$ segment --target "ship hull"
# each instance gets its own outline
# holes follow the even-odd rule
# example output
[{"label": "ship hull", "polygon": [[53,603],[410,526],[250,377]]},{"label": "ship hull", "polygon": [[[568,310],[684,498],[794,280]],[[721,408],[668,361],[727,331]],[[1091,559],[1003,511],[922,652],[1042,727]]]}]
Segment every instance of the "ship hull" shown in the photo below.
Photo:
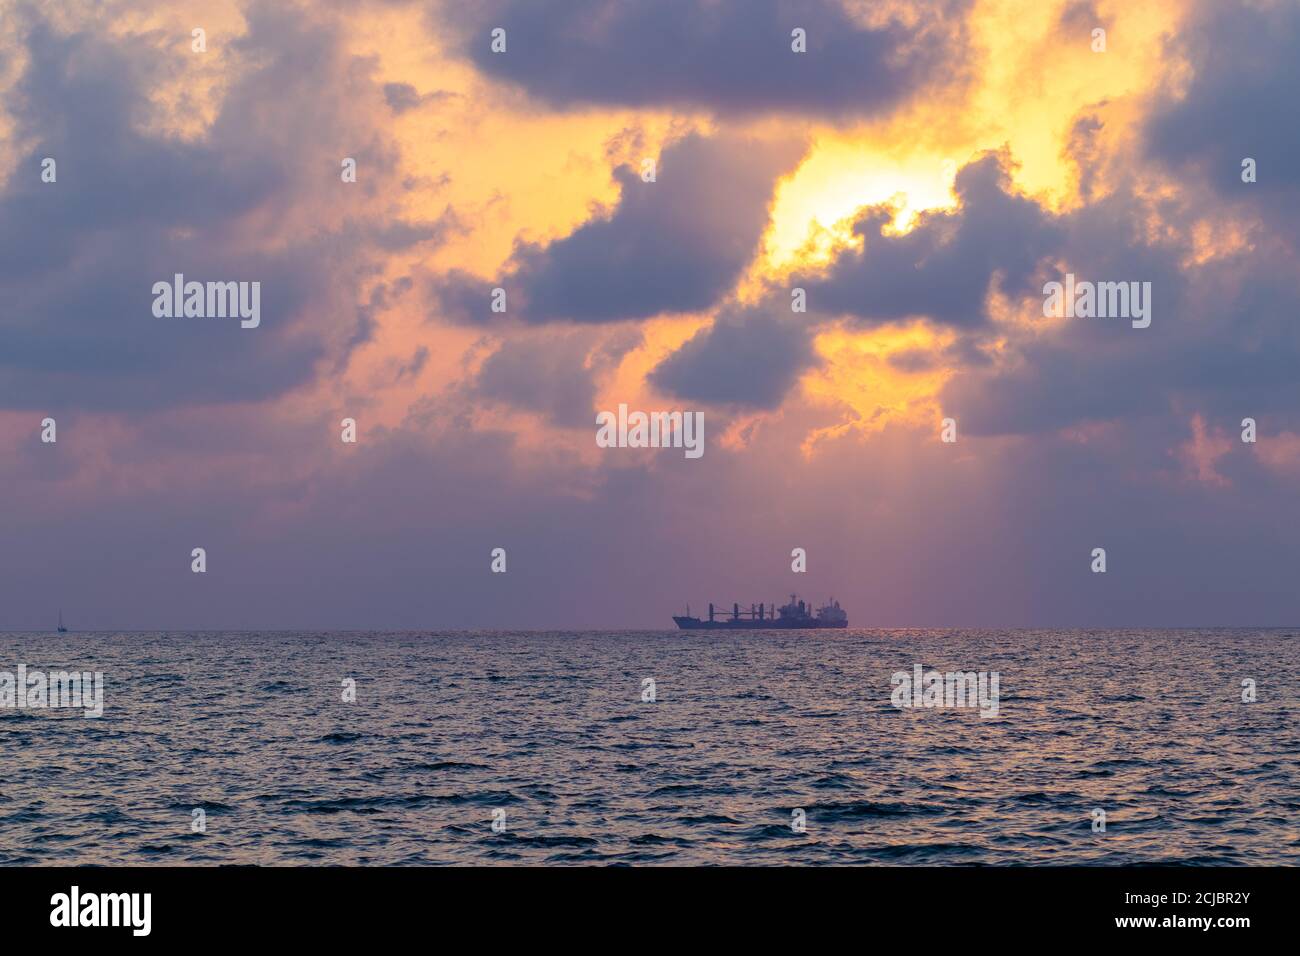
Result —
[{"label": "ship hull", "polygon": [[750,619],[724,619],[711,621],[681,616],[674,616],[674,620],[680,630],[775,630],[798,629],[847,629],[847,621],[840,623],[825,623],[814,619],[791,621],[783,621],[779,618],[758,620]]}]

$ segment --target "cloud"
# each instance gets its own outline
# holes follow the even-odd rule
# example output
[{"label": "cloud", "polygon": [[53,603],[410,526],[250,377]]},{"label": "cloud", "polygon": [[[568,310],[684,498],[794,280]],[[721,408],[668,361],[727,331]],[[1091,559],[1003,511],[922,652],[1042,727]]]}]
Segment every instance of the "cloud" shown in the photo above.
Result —
[{"label": "cloud", "polygon": [[[1155,102],[1144,134],[1148,154],[1162,161],[1185,178],[1192,177],[1221,199],[1246,206],[1292,238],[1300,237],[1300,165],[1293,160],[1300,152],[1300,57],[1300,8],[1289,2],[1229,5],[1203,0],[1172,42],[1172,50],[1190,66],[1191,78],[1182,94],[1167,93]],[[1258,162],[1257,183],[1242,183],[1242,160],[1248,156]]]},{"label": "cloud", "polygon": [[[448,5],[445,19],[461,25],[460,48],[484,74],[519,86],[553,108],[586,104],[707,109],[729,114],[783,112],[826,117],[879,116],[919,90],[952,78],[963,66],[965,0],[933,0],[913,5],[908,17],[878,15],[876,22],[866,23],[837,0],[811,0],[795,4],[779,0],[569,0],[549,3],[532,0],[482,0],[471,5]],[[507,31],[507,52],[492,53],[489,32],[499,26]],[[792,29],[806,30],[807,53],[792,53]]]},{"label": "cloud", "polygon": [[[1061,246],[1065,233],[1052,215],[1032,200],[1011,191],[1008,154],[989,153],[961,169],[954,184],[960,203],[956,210],[924,213],[913,229],[899,236],[884,233],[894,214],[885,207],[869,207],[858,216],[853,230],[865,239],[862,249],[845,249],[821,275],[791,278],[791,284],[806,288],[809,314],[792,316],[787,290],[774,291],[760,308],[725,310],[710,328],[704,329],[653,370],[652,383],[676,395],[700,401],[771,409],[779,406],[803,372],[817,364],[810,338],[820,323],[846,315],[865,327],[918,318],[967,332],[988,332],[991,326],[985,303],[995,278],[1003,294],[1022,297],[1037,291],[1044,260]],[[978,367],[984,360],[969,342],[954,346],[947,358],[967,357]],[[926,361],[914,353],[901,361],[916,369]]]},{"label": "cloud", "polygon": [[[1297,15],[1278,4],[1222,13],[1204,3],[1169,47],[1193,67],[1177,93],[1058,114],[1066,156],[1084,178],[1068,206],[1051,210],[1013,187],[1013,149],[980,157],[958,175],[956,208],[922,214],[908,233],[890,234],[888,209],[863,209],[855,226],[864,246],[789,281],[808,289],[809,314],[791,314],[787,288],[743,304],[777,184],[805,147],[774,142],[809,119],[874,116],[965,69],[964,55],[934,59],[963,29],[957,17],[862,28],[835,4],[710,2],[529,4],[495,0],[446,8],[481,61],[491,16],[510,15],[510,53],[472,73],[396,75],[419,43],[388,45],[402,10],[383,10],[382,41],[346,32],[348,4],[246,5],[247,35],[222,38],[214,99],[192,78],[185,34],[59,17],[57,29],[23,6],[0,42],[24,44],[0,69],[9,172],[0,195],[0,471],[12,507],[0,510],[0,599],[9,627],[46,621],[60,600],[78,622],[101,627],[664,627],[679,601],[768,599],[781,593],[793,541],[814,555],[809,587],[842,598],[856,624],[1119,625],[1293,620],[1295,480],[1300,471],[1300,270],[1296,270],[1294,47]],[[479,156],[446,172],[438,150],[495,149],[494,129],[518,119],[581,180],[594,155],[640,156],[637,135],[701,120],[697,114],[542,116],[538,103],[717,110],[717,132],[685,136],[663,150],[653,185],[631,167],[613,171],[620,198],[558,241],[518,244],[498,277],[452,273],[439,287],[448,316],[492,329],[433,326],[423,277],[451,262],[483,262],[483,243],[444,202],[453,195],[470,222],[499,184],[467,175]],[[612,384],[630,387],[656,340],[621,364],[649,317],[677,311],[714,319],[649,373],[654,389],[710,408],[705,456],[594,448],[592,409]],[[262,328],[153,319],[150,286],[178,270],[190,277],[262,280]],[[1104,319],[1040,320],[1041,283],[1070,270],[1083,279],[1152,281],[1152,328]],[[488,123],[465,139],[450,134],[408,171],[394,137],[445,78]],[[935,404],[959,420],[957,446],[899,416],[877,430],[841,426],[878,408]],[[490,213],[514,235],[544,235],[550,203],[526,211],[504,185]],[[797,385],[818,360],[813,337],[830,330],[870,360],[828,364],[806,396]],[[155,120],[194,97],[206,125],[183,136]],[[810,30],[807,57],[788,55],[787,12]],[[1122,125],[1142,103],[1152,111],[1136,150]],[[1240,155],[1260,159],[1260,188],[1239,184]],[[58,413],[59,444],[38,442],[42,413]],[[487,290],[508,287],[511,313],[492,317]],[[1111,574],[1087,572],[1091,547],[1107,546]],[[189,574],[189,549],[209,548],[210,574]],[[538,98],[503,96],[482,74],[521,86]],[[957,125],[998,128],[975,103]],[[511,573],[491,575],[488,554],[507,547]],[[735,121],[785,113],[747,138]],[[341,156],[358,158],[359,182],[339,183]],[[338,442],[343,416],[358,418],[359,444]],[[39,183],[42,156],[58,158],[59,183]],[[1244,416],[1260,423],[1256,446],[1238,440]],[[757,516],[720,535],[718,516]],[[1065,23],[1087,25],[1087,6],[1071,5]],[[923,379],[895,396],[888,378]],[[565,137],[590,123],[583,148]]]},{"label": "cloud", "polygon": [[560,333],[549,331],[512,336],[485,360],[476,378],[474,394],[479,397],[504,403],[515,408],[542,414],[552,423],[564,427],[591,427],[594,421],[594,402],[598,375],[612,368],[620,357],[640,341],[640,333],[601,336],[586,329]]},{"label": "cloud", "polygon": [[777,408],[802,373],[816,363],[807,327],[790,313],[789,302],[774,301],[758,309],[728,309],[659,364],[650,375],[651,384],[682,399],[715,404],[732,404],[764,409]]},{"label": "cloud", "polygon": [[1234,423],[1246,415],[1266,416],[1275,427],[1295,426],[1300,417],[1300,388],[1293,371],[1300,359],[1300,347],[1290,327],[1290,317],[1300,310],[1300,286],[1283,272],[1285,259],[1238,257],[1188,268],[1182,261],[1186,250],[1178,244],[1144,244],[1115,227],[1108,254],[1083,244],[1077,222],[1065,254],[1083,276],[1152,281],[1152,323],[1149,329],[1132,329],[1127,319],[1065,318],[1049,329],[1024,331],[1010,336],[998,360],[981,370],[967,370],[952,380],[942,397],[946,407],[957,411],[968,434],[1038,433],[1093,422],[1123,422],[1150,416],[1165,417],[1167,443],[1186,430],[1179,408]]},{"label": "cloud", "polygon": [[[27,64],[6,97],[20,143],[28,145],[0,197],[0,296],[7,314],[0,337],[0,404],[11,408],[139,408],[266,399],[311,381],[323,360],[344,361],[350,349],[369,339],[369,318],[357,305],[378,255],[426,241],[439,242],[453,221],[409,222],[390,214],[372,184],[396,169],[396,150],[365,116],[380,94],[363,63],[343,53],[336,31],[293,11],[256,3],[247,9],[248,33],[230,40],[227,55],[240,62],[205,134],[188,140],[140,125],[152,110],[150,92],[184,73],[186,62],[157,31],[118,36],[93,28],[65,35],[32,13],[22,21]],[[180,273],[192,281],[260,281],[262,324],[254,331],[220,319],[156,319],[152,314],[152,285]],[[360,159],[363,185],[342,184],[339,173],[339,143]],[[57,160],[57,183],[40,182],[40,158]]]},{"label": "cloud", "polygon": [[756,252],[777,178],[796,163],[805,149],[802,142],[767,143],[729,135],[710,137],[693,132],[664,149],[656,166],[656,181],[644,182],[637,170],[621,166],[613,173],[621,188],[619,201],[611,213],[593,218],[565,237],[545,245],[517,244],[502,280],[490,283],[456,271],[442,280],[437,291],[445,313],[464,321],[488,321],[491,289],[498,285],[507,291],[508,316],[533,324],[563,320],[586,323],[648,318],[663,313],[707,310],[729,292]]},{"label": "cloud", "polygon": [[402,82],[390,82],[383,85],[383,92],[385,100],[393,112],[400,115],[427,103],[438,103],[455,95],[445,91],[436,91],[424,94],[420,94],[414,85]]},{"label": "cloud", "polygon": [[[1186,422],[1194,413],[1235,424],[1244,414],[1266,415],[1276,429],[1300,428],[1300,385],[1290,370],[1300,363],[1300,347],[1287,318],[1300,310],[1300,291],[1289,247],[1270,245],[1195,262],[1193,235],[1201,210],[1192,203],[1146,198],[1129,182],[1117,182],[1108,194],[1064,214],[1053,213],[1009,187],[1010,155],[985,154],[956,177],[957,209],[923,214],[913,230],[898,236],[884,233],[889,211],[869,208],[856,221],[864,248],[846,250],[820,275],[790,281],[807,288],[810,312],[804,322],[793,321],[781,296],[757,311],[728,310],[653,370],[650,381],[672,394],[698,401],[771,409],[782,405],[802,372],[815,362],[809,339],[822,322],[846,316],[867,327],[916,318],[958,331],[958,338],[937,354],[903,353],[893,364],[914,370],[941,364],[953,372],[939,397],[943,408],[959,418],[964,435],[1039,434],[1093,423],[1120,422],[1151,416],[1165,419],[1163,448],[1186,440]],[[1082,280],[1151,283],[1152,327],[1135,330],[1127,318],[1041,319],[1044,281],[1061,279],[1069,271]],[[990,315],[995,301],[1030,320]],[[1156,216],[1165,228],[1149,228]]]},{"label": "cloud", "polygon": [[846,251],[833,264],[825,276],[801,282],[808,290],[810,310],[853,316],[862,324],[873,325],[916,317],[955,327],[976,328],[989,322],[985,301],[993,278],[998,275],[1003,292],[1015,296],[1029,293],[1041,259],[1059,248],[1061,233],[1051,216],[1033,200],[1011,192],[1006,154],[990,153],[964,167],[956,177],[955,188],[960,204],[956,210],[924,212],[913,229],[901,235],[886,235],[883,230],[893,219],[892,211],[879,206],[866,210],[854,224],[854,233],[864,238],[863,249]]},{"label": "cloud", "polygon": [[[1008,168],[1012,159],[1004,153],[988,153],[962,169],[954,182],[960,205],[956,210],[924,213],[913,229],[899,236],[884,233],[894,214],[886,207],[867,207],[857,218],[853,230],[865,239],[862,249],[845,249],[821,275],[791,279],[791,284],[806,288],[809,314],[792,316],[787,290],[775,292],[757,309],[729,309],[653,370],[651,382],[675,395],[700,401],[770,409],[779,406],[803,372],[817,364],[811,340],[819,323],[846,315],[865,327],[918,318],[973,334],[991,331],[986,302],[993,281],[1006,296],[1037,295],[1046,257],[1061,248],[1066,234],[1052,214],[1011,190]],[[969,359],[976,368],[986,363],[978,349],[965,339],[950,349],[945,359]],[[914,369],[939,358],[911,354],[898,360]]]},{"label": "cloud", "polygon": [[[960,413],[967,434],[1035,434],[1099,423],[1151,422],[1147,436],[1160,449],[1205,448],[1215,429],[1236,429],[1244,416],[1266,421],[1273,436],[1300,428],[1300,346],[1291,319],[1300,309],[1295,253],[1300,202],[1300,173],[1289,158],[1300,152],[1300,113],[1294,93],[1300,86],[1300,69],[1292,52],[1300,40],[1300,11],[1290,4],[1259,4],[1229,11],[1216,3],[1199,3],[1169,47],[1189,68],[1181,91],[1164,90],[1152,99],[1138,129],[1137,154],[1110,158],[1116,168],[1140,171],[1143,158],[1158,158],[1172,178],[1164,194],[1154,199],[1134,175],[1121,175],[1106,199],[1094,199],[1085,177],[1082,207],[1056,220],[1063,239],[1054,247],[1054,262],[1083,278],[1151,281],[1153,290],[1153,325],[1144,331],[1103,319],[1072,319],[1053,327],[1012,333],[997,360],[982,370],[966,370],[952,379],[943,395],[944,406]],[[1095,120],[1077,121],[1072,145],[1076,160],[1092,151],[1083,143]],[[1248,155],[1259,162],[1259,182],[1241,182],[1241,160]],[[1200,430],[1189,440],[1187,421]]]}]

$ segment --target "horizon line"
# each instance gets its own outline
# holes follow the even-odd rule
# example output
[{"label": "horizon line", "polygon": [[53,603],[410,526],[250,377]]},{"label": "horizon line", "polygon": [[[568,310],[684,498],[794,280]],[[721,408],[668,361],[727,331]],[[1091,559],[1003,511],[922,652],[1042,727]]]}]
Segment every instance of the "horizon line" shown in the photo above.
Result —
[{"label": "horizon line", "polygon": [[[66,634],[116,634],[120,633],[155,634],[182,631],[201,633],[300,633],[306,631],[335,634],[380,632],[385,633],[474,633],[493,632],[550,633],[561,632],[584,633],[644,633],[649,632],[684,633],[678,628],[621,626],[617,627],[511,627],[507,626],[481,627],[360,627],[328,628],[304,626],[294,627],[180,627],[125,628],[121,627],[68,629]],[[801,629],[775,628],[710,629],[725,632],[730,630],[745,631],[836,631],[972,630],[1033,631],[1050,630],[1077,631],[1158,630],[1300,630],[1300,624],[1135,625],[952,625],[915,625],[876,625],[841,628],[805,628]],[[57,630],[41,627],[0,627],[0,634],[59,634]]]}]

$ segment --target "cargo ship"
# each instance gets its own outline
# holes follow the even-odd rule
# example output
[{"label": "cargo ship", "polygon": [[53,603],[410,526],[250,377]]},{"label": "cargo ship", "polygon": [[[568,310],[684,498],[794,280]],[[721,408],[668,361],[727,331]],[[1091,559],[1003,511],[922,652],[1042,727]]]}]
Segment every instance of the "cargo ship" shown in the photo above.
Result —
[{"label": "cargo ship", "polygon": [[724,610],[721,617],[716,612],[714,603],[710,603],[707,621],[690,615],[689,604],[685,615],[672,617],[679,629],[800,629],[847,628],[847,615],[833,599],[814,613],[811,606],[792,594],[789,603],[778,608],[773,605],[751,605],[747,612],[734,602],[729,617]]}]

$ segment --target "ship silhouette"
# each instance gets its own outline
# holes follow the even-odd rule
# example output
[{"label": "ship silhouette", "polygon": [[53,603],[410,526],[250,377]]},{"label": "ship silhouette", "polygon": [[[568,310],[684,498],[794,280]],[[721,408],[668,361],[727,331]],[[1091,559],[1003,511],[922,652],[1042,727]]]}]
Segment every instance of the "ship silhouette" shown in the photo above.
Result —
[{"label": "ship silhouette", "polygon": [[761,604],[751,605],[748,611],[744,611],[734,602],[730,616],[718,616],[713,603],[709,604],[708,620],[690,616],[689,604],[685,615],[672,617],[681,630],[706,629],[800,629],[847,628],[847,615],[833,599],[813,613],[811,606],[792,593],[789,603],[778,608]]}]

